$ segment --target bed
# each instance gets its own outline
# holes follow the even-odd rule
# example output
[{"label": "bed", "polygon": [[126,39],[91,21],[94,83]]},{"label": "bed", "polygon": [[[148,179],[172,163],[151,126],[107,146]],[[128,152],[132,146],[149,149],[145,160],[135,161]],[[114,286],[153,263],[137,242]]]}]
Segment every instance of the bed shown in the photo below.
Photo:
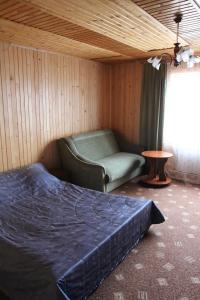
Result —
[{"label": "bed", "polygon": [[140,241],[151,225],[163,222],[165,218],[151,200],[140,200],[124,196],[98,192],[80,187],[60,180],[48,173],[41,164],[34,164],[17,170],[0,173],[0,289],[12,300],[65,300],[77,300],[86,299],[99,285],[102,281]]}]

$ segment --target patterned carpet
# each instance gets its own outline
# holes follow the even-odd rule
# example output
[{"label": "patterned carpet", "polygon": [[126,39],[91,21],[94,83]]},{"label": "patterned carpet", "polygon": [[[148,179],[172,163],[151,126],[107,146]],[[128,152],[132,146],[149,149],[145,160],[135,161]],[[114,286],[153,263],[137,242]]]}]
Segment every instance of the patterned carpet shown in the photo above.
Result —
[{"label": "patterned carpet", "polygon": [[141,199],[145,197],[153,200],[166,217],[166,222],[158,225],[153,225],[150,229],[149,233],[143,240],[113,272],[102,284],[88,300],[183,300],[200,300],[200,187],[174,182],[168,187],[156,189],[145,188],[133,183],[129,183],[114,191],[117,194],[122,194],[139,197]]}]

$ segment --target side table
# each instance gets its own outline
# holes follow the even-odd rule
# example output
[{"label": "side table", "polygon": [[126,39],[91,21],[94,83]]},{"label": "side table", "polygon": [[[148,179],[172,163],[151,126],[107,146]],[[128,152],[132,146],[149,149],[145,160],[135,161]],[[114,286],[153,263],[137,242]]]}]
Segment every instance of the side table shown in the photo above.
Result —
[{"label": "side table", "polygon": [[171,178],[167,177],[165,171],[165,164],[169,158],[173,156],[173,154],[168,152],[162,151],[145,151],[141,153],[147,160],[148,165],[149,163],[149,170],[148,177],[141,181],[145,184],[155,187],[160,187],[168,185],[171,183]]}]

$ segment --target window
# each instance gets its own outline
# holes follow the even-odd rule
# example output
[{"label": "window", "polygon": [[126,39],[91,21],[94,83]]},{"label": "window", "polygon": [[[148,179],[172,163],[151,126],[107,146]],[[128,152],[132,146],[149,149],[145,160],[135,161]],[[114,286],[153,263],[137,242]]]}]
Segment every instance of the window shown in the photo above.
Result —
[{"label": "window", "polygon": [[168,79],[165,103],[164,132],[164,149],[173,152],[174,157],[168,165],[168,171],[172,177],[179,179],[183,179],[187,181],[200,184],[200,67],[190,70],[179,67],[177,69],[171,68],[168,74]]}]

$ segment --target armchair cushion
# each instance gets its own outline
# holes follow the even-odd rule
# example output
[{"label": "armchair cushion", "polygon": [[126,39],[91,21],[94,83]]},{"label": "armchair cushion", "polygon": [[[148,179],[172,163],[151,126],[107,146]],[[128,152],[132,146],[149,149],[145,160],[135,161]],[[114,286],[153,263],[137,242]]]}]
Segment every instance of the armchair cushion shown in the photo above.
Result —
[{"label": "armchair cushion", "polygon": [[101,130],[97,131],[76,135],[72,135],[71,137],[66,138],[66,140],[68,144],[73,151],[77,156],[81,155],[83,157],[90,160],[96,161],[107,156],[109,156],[120,151],[117,143],[113,133],[111,130]]},{"label": "armchair cushion", "polygon": [[135,154],[123,152],[119,152],[114,154],[113,154],[97,161],[97,162],[105,168],[106,173],[109,177],[109,182],[111,182],[118,179],[128,175],[135,171],[137,169],[143,166],[145,162],[145,160],[142,156]]}]

